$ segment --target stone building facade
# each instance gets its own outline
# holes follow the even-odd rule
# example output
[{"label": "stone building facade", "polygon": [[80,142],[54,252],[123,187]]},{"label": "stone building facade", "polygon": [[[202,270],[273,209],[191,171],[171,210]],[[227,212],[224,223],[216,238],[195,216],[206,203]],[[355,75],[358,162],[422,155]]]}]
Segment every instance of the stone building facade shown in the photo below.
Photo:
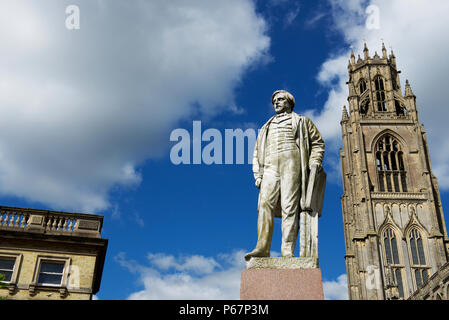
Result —
[{"label": "stone building facade", "polygon": [[[402,94],[396,58],[391,50],[389,56],[383,43],[380,55],[376,52],[371,58],[366,43],[362,56],[356,59],[352,51],[348,66],[349,81],[348,111],[344,106],[341,123],[343,143],[340,153],[343,183],[342,207],[346,250],[345,258],[347,271],[349,299],[403,299],[422,297],[419,293],[432,283],[433,278],[438,277],[438,285],[442,291],[447,290],[448,277],[447,268],[449,245],[437,180],[432,172],[425,129],[419,121],[415,96],[407,80]],[[448,298],[445,292],[440,298]],[[436,297],[433,293],[427,297]]]},{"label": "stone building facade", "polygon": [[108,240],[100,237],[103,221],[103,216],[87,214],[73,213],[0,206],[0,273],[5,275],[5,280],[0,289],[0,297],[8,299],[71,300],[89,300],[99,289],[105,258]]}]

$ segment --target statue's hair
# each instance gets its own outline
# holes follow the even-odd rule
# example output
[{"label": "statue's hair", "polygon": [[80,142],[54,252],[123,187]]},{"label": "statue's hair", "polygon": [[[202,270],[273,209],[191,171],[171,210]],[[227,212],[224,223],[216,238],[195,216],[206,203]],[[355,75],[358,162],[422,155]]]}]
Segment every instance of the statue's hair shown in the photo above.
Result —
[{"label": "statue's hair", "polygon": [[293,95],[288,92],[284,90],[276,90],[272,95],[272,105],[274,99],[277,94],[281,93],[285,94],[286,97],[288,102],[291,107],[292,111],[295,105],[295,100],[293,96]]}]

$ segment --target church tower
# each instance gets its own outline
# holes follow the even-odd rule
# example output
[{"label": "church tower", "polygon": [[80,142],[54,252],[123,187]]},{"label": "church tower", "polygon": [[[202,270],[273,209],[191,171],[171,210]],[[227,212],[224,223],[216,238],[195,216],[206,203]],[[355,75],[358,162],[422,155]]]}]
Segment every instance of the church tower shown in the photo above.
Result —
[{"label": "church tower", "polygon": [[432,172],[425,130],[419,121],[415,96],[408,81],[402,94],[396,59],[392,51],[389,56],[383,43],[380,57],[376,51],[372,58],[365,43],[362,57],[356,58],[352,50],[348,66],[349,82],[348,110],[344,106],[341,123],[343,147],[340,153],[344,193],[341,198],[345,238],[345,255],[350,299],[407,299],[424,286],[441,267],[447,265],[449,245],[437,180]]}]

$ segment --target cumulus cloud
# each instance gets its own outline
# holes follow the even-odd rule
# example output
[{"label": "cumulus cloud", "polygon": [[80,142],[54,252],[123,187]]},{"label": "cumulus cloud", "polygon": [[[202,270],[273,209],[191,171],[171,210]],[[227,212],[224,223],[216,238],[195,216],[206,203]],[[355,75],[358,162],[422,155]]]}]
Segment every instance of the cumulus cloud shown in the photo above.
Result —
[{"label": "cumulus cloud", "polygon": [[[329,56],[328,60],[323,63],[317,79],[329,92],[328,98],[321,113],[316,113],[311,110],[307,113],[315,120],[327,141],[338,141],[341,135],[339,123],[343,105],[347,104],[348,89],[346,83],[348,76],[346,68],[350,53],[349,45],[353,45],[355,54],[362,53],[364,37],[373,56],[375,51],[381,52],[381,38],[383,38],[387,47],[392,46],[397,59],[397,64],[401,72],[401,83],[403,91],[406,78],[410,81],[413,90],[416,95],[420,119],[425,125],[428,137],[433,167],[442,188],[449,188],[449,142],[445,137],[446,127],[445,120],[449,115],[449,111],[446,107],[449,96],[449,91],[443,89],[449,66],[443,59],[449,54],[449,43],[443,40],[440,31],[449,29],[449,20],[443,15],[449,11],[449,2],[442,0],[433,0],[432,5],[418,0],[371,1],[353,0],[349,1],[337,0],[329,0],[332,10],[333,24],[328,31],[336,32],[342,36],[347,46],[338,49]],[[375,6],[379,14],[378,24],[366,22],[373,10],[366,10],[370,6]]]},{"label": "cumulus cloud", "polygon": [[[207,257],[199,255],[181,256],[177,257],[161,253],[148,253],[147,258],[147,264],[143,265],[127,258],[124,252],[119,253],[114,259],[119,264],[138,277],[138,284],[144,288],[131,294],[127,298],[133,300],[146,300],[161,299],[170,300],[174,299],[189,300],[207,299],[216,300],[235,300],[240,299],[240,286],[241,272],[244,267],[244,250],[236,250],[231,253],[220,254],[216,257]],[[335,280],[323,281],[324,297],[329,300],[343,300],[348,299],[346,277],[344,273]]]},{"label": "cumulus cloud", "polygon": [[333,280],[329,281],[323,281],[323,288],[326,301],[327,300],[348,300],[347,274],[343,274],[338,277],[336,281]]},{"label": "cumulus cloud", "polygon": [[221,254],[214,258],[197,255],[176,257],[160,253],[156,254],[151,253],[147,255],[148,261],[148,265],[141,265],[135,261],[127,260],[125,254],[121,253],[115,257],[116,261],[131,272],[136,274],[139,278],[139,284],[144,288],[129,295],[128,299],[132,300],[175,299],[191,300],[204,299],[221,300],[219,299],[234,300],[239,299],[240,295],[240,279],[241,271],[244,267],[244,251],[239,250],[229,254]]},{"label": "cumulus cloud", "polygon": [[[168,145],[168,134],[178,121],[193,114],[214,115],[226,109],[237,111],[232,93],[245,70],[266,57],[270,42],[266,34],[266,22],[256,13],[253,0],[210,1],[206,0],[185,1],[179,0],[133,1],[133,5],[117,0],[42,1],[18,0],[8,0],[0,2],[0,48],[2,52],[0,82],[0,193],[38,201],[59,209],[97,211],[109,207],[108,193],[114,186],[137,187],[142,179],[138,166],[148,158],[160,156]],[[71,4],[79,5],[80,12],[80,30],[69,30],[65,28],[66,7]]]}]

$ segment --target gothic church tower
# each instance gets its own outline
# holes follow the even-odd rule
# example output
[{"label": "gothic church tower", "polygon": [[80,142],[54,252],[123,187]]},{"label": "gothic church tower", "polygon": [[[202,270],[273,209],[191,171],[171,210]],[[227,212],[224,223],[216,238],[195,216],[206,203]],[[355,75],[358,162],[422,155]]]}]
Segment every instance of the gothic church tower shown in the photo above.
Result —
[{"label": "gothic church tower", "polygon": [[376,52],[372,58],[365,43],[362,59],[359,54],[357,61],[352,51],[348,66],[349,80],[348,110],[344,106],[341,124],[343,139],[343,148],[340,152],[344,193],[341,198],[344,226],[349,299],[406,299],[420,288],[448,261],[449,241],[444,220],[437,180],[432,173],[425,130],[419,122],[415,96],[407,80],[405,86],[405,94],[402,93],[396,59],[392,51],[388,57],[383,43],[380,57]]}]

